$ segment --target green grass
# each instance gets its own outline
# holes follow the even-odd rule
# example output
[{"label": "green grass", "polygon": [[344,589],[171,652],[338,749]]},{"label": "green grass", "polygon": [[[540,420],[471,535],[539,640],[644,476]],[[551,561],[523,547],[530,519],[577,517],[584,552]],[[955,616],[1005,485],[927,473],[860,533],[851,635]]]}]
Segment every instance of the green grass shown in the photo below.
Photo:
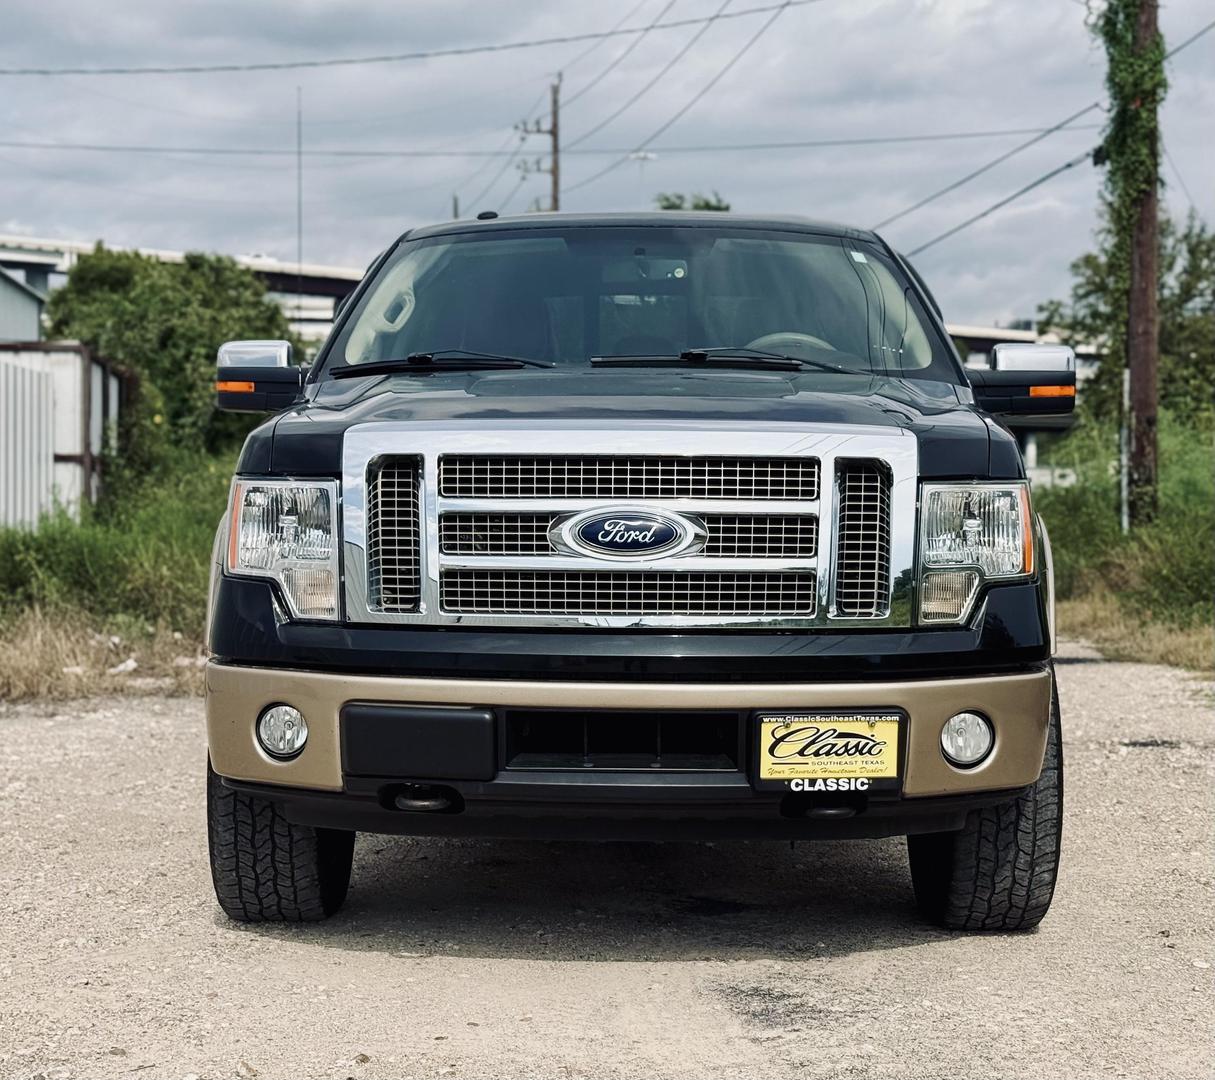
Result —
[{"label": "green grass", "polygon": [[0,530],[0,617],[31,609],[78,612],[110,624],[126,622],[180,632],[196,641],[202,637],[212,539],[224,508],[235,456],[210,457],[180,452],[156,476],[137,483],[123,481],[120,493],[95,510],[86,508],[80,523],[61,512],[47,518],[37,531]]},{"label": "green grass", "polygon": [[1202,633],[1212,625],[1212,593],[1215,581],[1215,476],[1212,431],[1179,425],[1164,416],[1159,435],[1159,510],[1155,521],[1124,536],[1120,530],[1116,430],[1082,423],[1047,454],[1050,464],[1075,468],[1080,479],[1076,486],[1035,491],[1035,502],[1049,529],[1055,561],[1057,591],[1060,599],[1114,601],[1126,621],[1127,634],[1155,625]]}]

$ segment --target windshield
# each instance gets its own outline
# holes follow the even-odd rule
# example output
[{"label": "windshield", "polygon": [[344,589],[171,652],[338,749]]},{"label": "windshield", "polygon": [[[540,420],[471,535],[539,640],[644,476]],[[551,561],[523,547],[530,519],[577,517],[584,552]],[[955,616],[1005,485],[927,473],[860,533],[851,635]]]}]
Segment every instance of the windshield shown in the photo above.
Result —
[{"label": "windshield", "polygon": [[483,231],[426,238],[400,244],[344,324],[331,353],[330,363],[352,365],[455,350],[523,358],[563,366],[586,366],[593,357],[624,356],[677,357],[686,350],[756,349],[852,372],[961,382],[959,370],[897,265],[875,245],[847,238],[723,228],[585,226],[581,227]]}]

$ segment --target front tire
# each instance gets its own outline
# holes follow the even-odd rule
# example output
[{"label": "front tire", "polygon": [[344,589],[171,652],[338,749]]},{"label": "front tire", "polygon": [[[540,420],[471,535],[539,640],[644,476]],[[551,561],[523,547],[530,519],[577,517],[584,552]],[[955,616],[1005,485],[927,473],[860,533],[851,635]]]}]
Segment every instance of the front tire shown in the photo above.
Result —
[{"label": "front tire", "polygon": [[908,836],[908,848],[914,893],[920,912],[930,921],[954,930],[1027,930],[1037,926],[1049,909],[1056,883],[1060,852],[1063,800],[1063,766],[1057,689],[1052,691],[1048,738],[1041,775],[1024,796],[999,805],[971,812],[961,831]]},{"label": "front tire", "polygon": [[320,828],[290,822],[271,801],[226,788],[207,762],[208,843],[212,878],[218,903],[229,917],[240,922],[307,922],[324,920],[339,909],[347,894],[351,872],[355,832]]}]

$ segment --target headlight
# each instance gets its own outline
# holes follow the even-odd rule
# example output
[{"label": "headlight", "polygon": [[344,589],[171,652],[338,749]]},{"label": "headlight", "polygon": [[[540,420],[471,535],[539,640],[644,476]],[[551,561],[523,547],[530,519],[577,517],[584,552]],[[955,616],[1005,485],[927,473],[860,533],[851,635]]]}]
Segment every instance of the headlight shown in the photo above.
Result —
[{"label": "headlight", "polygon": [[236,480],[233,485],[229,530],[227,569],[230,574],[267,577],[279,582],[294,617],[314,619],[336,619],[338,615],[338,566],[337,485],[336,481]]},{"label": "headlight", "polygon": [[1021,482],[1000,484],[974,483],[924,485],[922,489],[920,555],[920,595],[919,616],[922,623],[962,622],[983,580],[1025,577],[1033,573],[1033,542],[1028,484]]}]

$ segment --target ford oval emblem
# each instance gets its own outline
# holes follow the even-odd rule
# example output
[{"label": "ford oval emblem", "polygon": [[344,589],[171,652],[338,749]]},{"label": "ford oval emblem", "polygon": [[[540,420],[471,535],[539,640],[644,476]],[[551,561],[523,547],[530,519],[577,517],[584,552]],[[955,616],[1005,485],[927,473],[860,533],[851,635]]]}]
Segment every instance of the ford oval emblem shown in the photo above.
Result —
[{"label": "ford oval emblem", "polygon": [[682,553],[703,543],[704,528],[698,521],[675,514],[639,508],[622,508],[584,512],[558,522],[551,535],[558,547],[580,554],[619,559],[638,559]]}]

